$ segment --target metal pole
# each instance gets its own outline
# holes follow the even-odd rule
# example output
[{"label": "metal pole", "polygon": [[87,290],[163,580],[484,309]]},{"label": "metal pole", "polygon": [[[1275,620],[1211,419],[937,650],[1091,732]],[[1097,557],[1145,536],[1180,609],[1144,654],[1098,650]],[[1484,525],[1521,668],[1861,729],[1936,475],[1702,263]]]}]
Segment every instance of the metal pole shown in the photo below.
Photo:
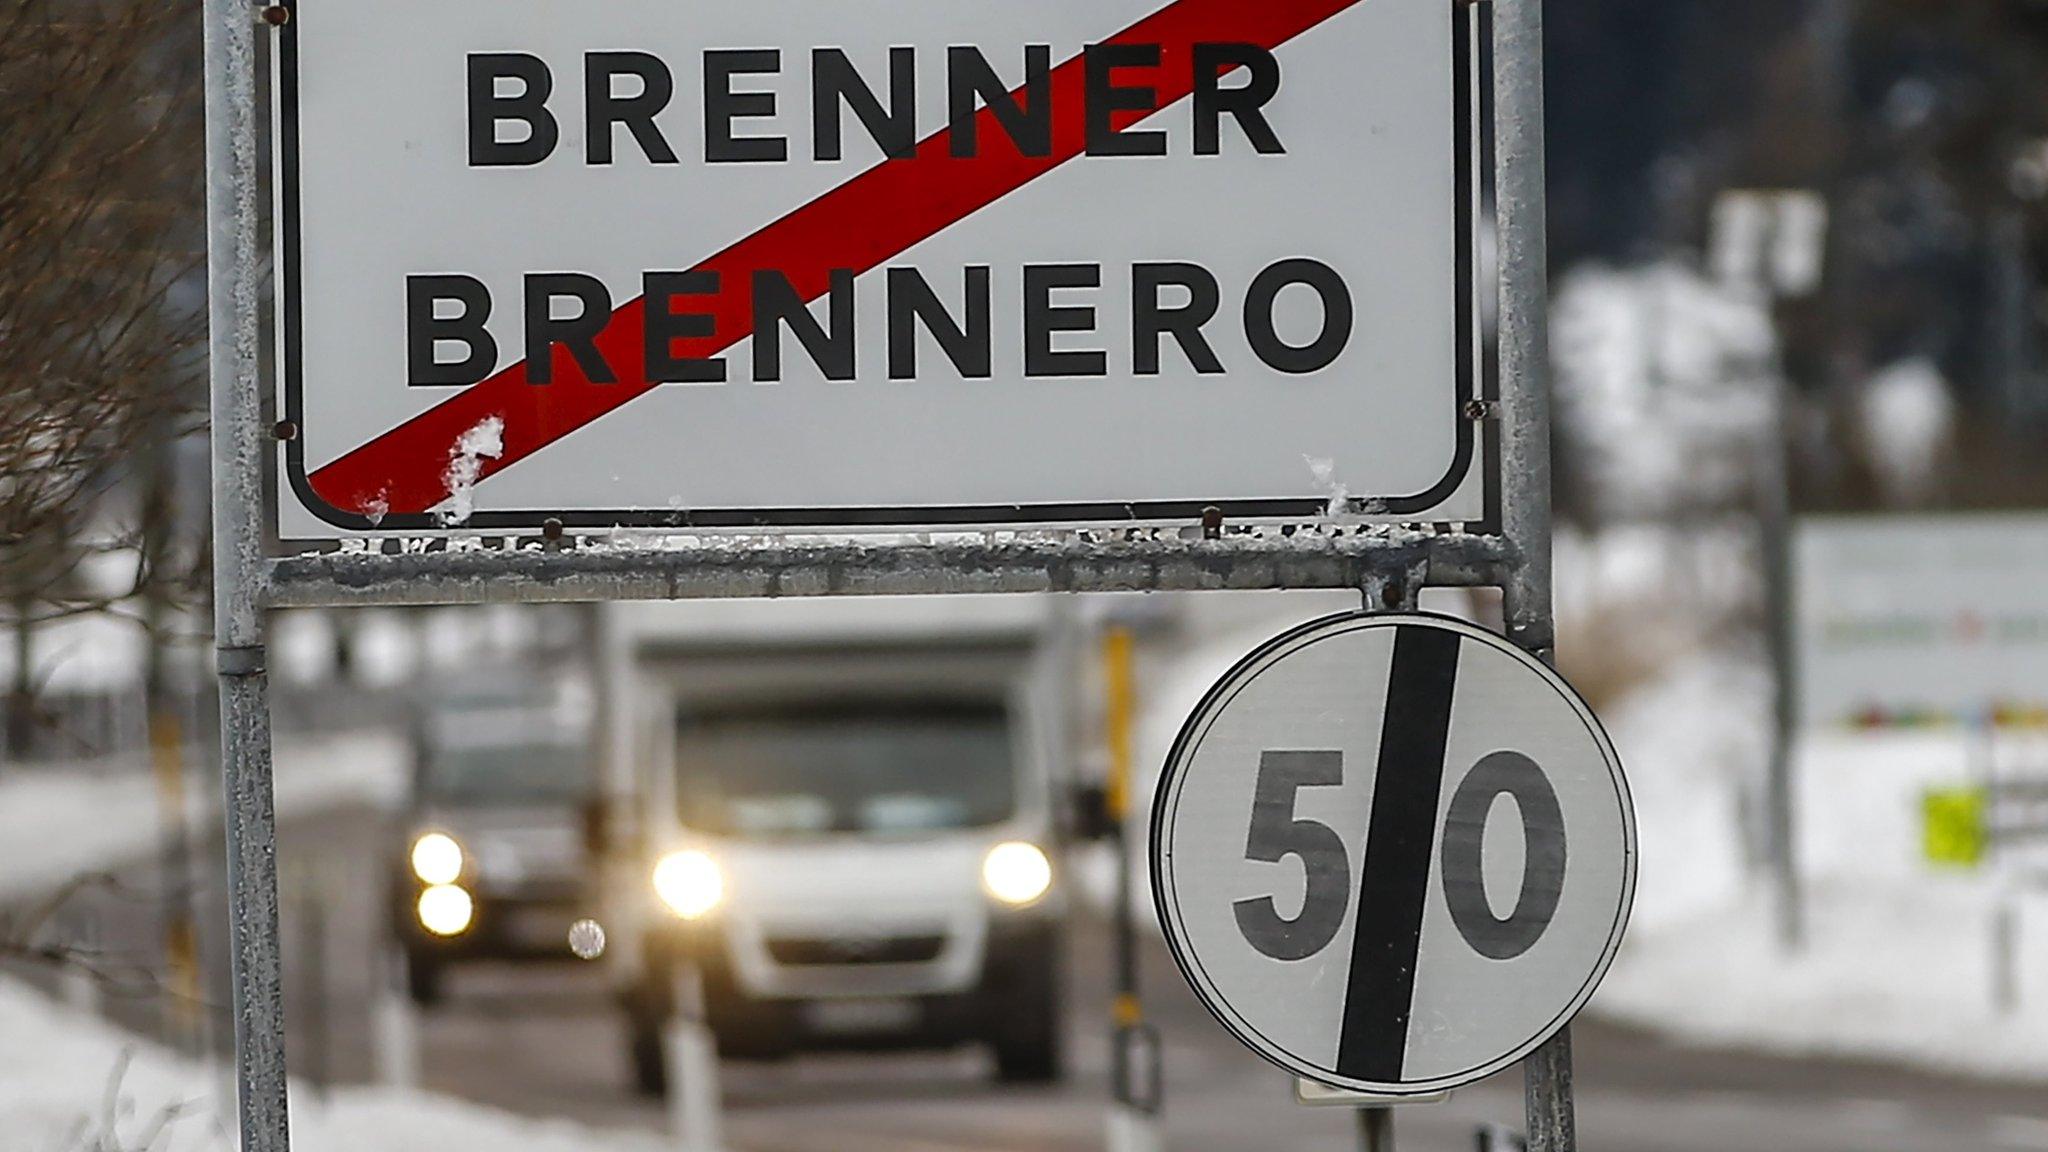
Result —
[{"label": "metal pole", "polygon": [[259,368],[261,255],[258,245],[258,163],[255,10],[235,0],[204,0],[210,383],[211,387],[215,624],[220,703],[240,1149],[244,1152],[287,1152],[289,1146],[275,842],[263,608],[262,478],[267,461]]},{"label": "metal pole", "polygon": [[[1550,419],[1542,0],[1499,0],[1494,19],[1496,183],[1500,303],[1499,352],[1502,387],[1502,530],[1518,553],[1503,589],[1504,620],[1509,638],[1546,661],[1554,658],[1551,573]],[[1525,1059],[1525,1113],[1530,1152],[1575,1152],[1570,1035],[1568,1027]]]},{"label": "metal pole", "polygon": [[1134,906],[1136,879],[1129,824],[1133,809],[1135,696],[1134,679],[1134,637],[1131,627],[1114,624],[1104,632],[1102,652],[1106,702],[1105,725],[1110,764],[1106,800],[1117,873],[1112,923],[1115,993],[1113,1002],[1111,1079],[1112,1096],[1108,1130],[1109,1152],[1154,1152],[1163,1146],[1160,1124],[1162,1104],[1162,1054],[1157,1032],[1145,1022],[1140,991],[1139,945]]},{"label": "metal pole", "polygon": [[309,1060],[306,1075],[324,1102],[328,1097],[331,1086],[331,1033],[328,1014],[330,992],[326,963],[327,941],[325,910],[329,896],[321,873],[316,865],[309,868],[299,887],[299,914],[301,921],[302,1002],[305,1013],[303,1035]]},{"label": "metal pole", "polygon": [[1394,1152],[1395,1146],[1392,1108],[1384,1107],[1358,1109],[1358,1116],[1363,1152]]},{"label": "metal pole", "polygon": [[1144,1023],[1139,995],[1136,928],[1133,910],[1134,880],[1128,824],[1131,806],[1132,772],[1132,734],[1134,705],[1132,680],[1133,638],[1130,629],[1114,625],[1104,634],[1103,653],[1107,703],[1107,729],[1110,769],[1106,800],[1113,831],[1112,841],[1118,856],[1116,906],[1112,913],[1115,971],[1114,1025],[1118,1033]]},{"label": "metal pole", "polygon": [[1789,440],[1784,431],[1789,425],[1791,401],[1789,384],[1781,377],[1774,385],[1778,416],[1765,438],[1759,478],[1759,525],[1767,602],[1767,644],[1774,671],[1774,713],[1767,781],[1766,808],[1769,857],[1776,900],[1776,929],[1780,947],[1791,953],[1804,944],[1804,908],[1797,870],[1796,827],[1794,818],[1793,747],[1796,722],[1795,665]]},{"label": "metal pole", "polygon": [[1503,590],[1507,635],[1527,650],[1548,658],[1554,646],[1551,583],[1550,423],[1546,209],[1541,0],[1501,0],[1495,14],[1496,188],[1500,308],[1498,335],[1501,382],[1502,528],[1516,552]]},{"label": "metal pole", "polygon": [[672,1135],[680,1152],[721,1152],[722,1148],[722,1101],[715,1035],[708,1024],[703,973],[695,954],[702,941],[693,939],[673,978],[676,1009],[664,1037]]}]

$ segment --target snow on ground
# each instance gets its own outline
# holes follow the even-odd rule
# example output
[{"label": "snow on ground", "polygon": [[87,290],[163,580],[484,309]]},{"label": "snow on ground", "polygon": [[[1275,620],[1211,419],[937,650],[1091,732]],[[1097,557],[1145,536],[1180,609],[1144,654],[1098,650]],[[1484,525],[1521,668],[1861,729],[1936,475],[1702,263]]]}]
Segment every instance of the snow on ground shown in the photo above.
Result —
[{"label": "snow on ground", "polygon": [[[160,827],[155,779],[144,766],[130,764],[118,772],[75,771],[43,766],[0,773],[0,899],[43,893],[77,876],[154,852]],[[389,806],[402,796],[406,781],[404,749],[398,736],[381,733],[354,733],[344,736],[299,739],[280,734],[276,752],[276,808],[282,820],[349,805]],[[187,796],[194,827],[216,806],[217,779],[211,771],[188,773]]]},{"label": "snow on ground", "polygon": [[1793,1055],[1864,1058],[1993,1077],[2048,1078],[2048,970],[2039,962],[2048,942],[2048,903],[2033,897],[2026,911],[2039,927],[2023,934],[2021,1008],[2009,1017],[1992,1008],[1990,933],[1994,902],[1984,886],[1972,880],[1929,878],[1917,882],[1889,884],[1826,879],[1809,887],[1808,948],[1793,956],[1782,954],[1774,936],[1768,902],[1757,897],[1739,899],[1675,923],[1636,929],[1592,1005],[1592,1012],[1689,1041]]},{"label": "snow on ground", "polygon": [[1946,872],[1922,862],[1918,805],[1925,788],[1969,782],[1974,752],[1961,731],[1813,733],[1803,737],[1795,764],[1797,835],[1807,911],[1807,947],[1788,955],[1775,939],[1773,894],[1749,862],[1754,794],[1766,757],[1769,677],[1751,662],[1712,654],[1677,665],[1661,681],[1622,700],[1607,717],[1636,799],[1642,856],[1634,919],[1620,957],[1588,1010],[1690,1042],[1802,1055],[1865,1058],[1987,1076],[2048,1078],[2048,894],[2020,894],[2020,1009],[2009,1017],[1993,1010],[1991,935],[2000,891],[1996,872]]},{"label": "snow on ground", "polygon": [[[223,1070],[190,1060],[121,1031],[95,1017],[60,1006],[17,982],[0,979],[0,1152],[84,1152],[88,1149],[144,1149],[172,1152],[233,1148],[233,1107]],[[291,1106],[293,1144],[302,1152],[361,1152],[578,1152],[649,1149],[666,1146],[654,1135],[602,1131],[565,1121],[537,1121],[423,1092],[380,1088],[339,1088],[323,1099],[295,1085]]]}]

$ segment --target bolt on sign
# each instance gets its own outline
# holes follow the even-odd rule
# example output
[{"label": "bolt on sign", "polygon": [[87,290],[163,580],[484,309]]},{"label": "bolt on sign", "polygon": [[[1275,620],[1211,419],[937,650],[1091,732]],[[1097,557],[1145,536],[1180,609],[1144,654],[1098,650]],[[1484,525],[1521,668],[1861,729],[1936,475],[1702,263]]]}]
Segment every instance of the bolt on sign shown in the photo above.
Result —
[{"label": "bolt on sign", "polygon": [[1149,844],[1157,907],[1169,945],[1198,997],[1247,1046],[1297,1076],[1346,1092],[1421,1097],[1470,1084],[1520,1059],[1562,1029],[1591,996],[1619,946],[1633,898],[1637,859],[1633,810],[1617,756],[1586,705],[1554,672],[1508,641],[1471,625],[1437,616],[1352,613],[1310,623],[1268,642],[1223,676],[1181,731],[1162,776]]},{"label": "bolt on sign", "polygon": [[1031,4],[911,0],[882,7],[804,0],[687,6],[662,0],[292,0],[276,56],[281,413],[297,433],[280,444],[280,534],[287,539],[564,525],[825,530],[1188,522],[1213,504],[1233,519],[1297,520],[1335,512],[1444,523],[1483,520],[1485,487],[1466,401],[1474,397],[1474,54],[1467,7],[1438,0],[1047,0]]}]

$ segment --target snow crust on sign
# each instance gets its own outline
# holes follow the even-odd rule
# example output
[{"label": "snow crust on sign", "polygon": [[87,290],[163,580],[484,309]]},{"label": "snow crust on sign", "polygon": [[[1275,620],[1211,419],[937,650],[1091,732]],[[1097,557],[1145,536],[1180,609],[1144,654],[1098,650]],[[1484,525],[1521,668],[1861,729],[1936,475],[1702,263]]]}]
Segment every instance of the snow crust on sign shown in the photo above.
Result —
[{"label": "snow crust on sign", "polygon": [[[160,826],[155,781],[147,772],[95,773],[93,765],[65,764],[14,770],[0,775],[0,900],[43,894],[75,877],[146,857],[156,850]],[[359,806],[392,807],[407,787],[405,747],[397,735],[374,732],[302,742],[280,735],[276,754],[275,799],[278,818],[288,820],[339,808]],[[196,771],[187,792],[189,824],[200,827],[213,801]]]},{"label": "snow crust on sign", "polygon": [[454,443],[443,479],[451,495],[433,510],[436,519],[444,526],[458,526],[467,523],[474,511],[474,490],[482,475],[483,461],[498,459],[504,454],[504,418],[494,415],[485,418],[465,431]]},{"label": "snow crust on sign", "polygon": [[1304,457],[1315,484],[1328,498],[1323,515],[1324,522],[1338,524],[1357,523],[1362,517],[1351,510],[1351,494],[1347,485],[1338,478],[1335,459]]},{"label": "snow crust on sign", "polygon": [[[231,1071],[183,1057],[118,1029],[92,1015],[58,1005],[17,981],[0,978],[0,1152],[66,1152],[73,1149],[149,1148],[151,1152],[224,1152],[233,1148],[235,1123]],[[668,1146],[654,1135],[598,1130],[567,1121],[536,1121],[414,1089],[336,1087],[324,1099],[294,1083],[290,1107],[292,1145],[301,1152],[611,1152],[635,1152]]]}]

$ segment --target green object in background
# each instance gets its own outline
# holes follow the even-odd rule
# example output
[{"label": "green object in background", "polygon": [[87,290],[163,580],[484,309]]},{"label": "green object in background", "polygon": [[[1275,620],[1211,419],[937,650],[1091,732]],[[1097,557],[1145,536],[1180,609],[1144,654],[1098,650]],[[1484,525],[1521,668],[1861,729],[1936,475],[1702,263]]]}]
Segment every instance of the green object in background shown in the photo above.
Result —
[{"label": "green object in background", "polygon": [[1988,800],[1986,789],[1980,787],[1931,788],[1923,794],[1923,851],[1928,861],[1937,865],[1973,868],[1981,864],[1987,844],[1986,823]]}]

